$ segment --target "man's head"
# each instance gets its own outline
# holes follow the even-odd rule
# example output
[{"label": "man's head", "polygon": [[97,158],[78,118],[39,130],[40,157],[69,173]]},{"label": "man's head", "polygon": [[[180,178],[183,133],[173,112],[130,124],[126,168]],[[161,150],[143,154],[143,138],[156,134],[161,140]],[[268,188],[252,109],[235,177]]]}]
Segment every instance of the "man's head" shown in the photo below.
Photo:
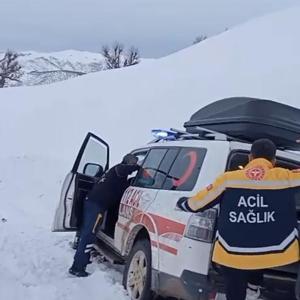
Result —
[{"label": "man's head", "polygon": [[251,160],[259,158],[263,158],[266,159],[271,162],[275,165],[276,159],[276,147],[274,143],[271,140],[267,139],[257,139],[252,145],[250,154],[249,159]]},{"label": "man's head", "polygon": [[122,162],[124,164],[132,165],[136,165],[138,161],[138,159],[135,155],[131,154],[128,154],[124,156]]}]

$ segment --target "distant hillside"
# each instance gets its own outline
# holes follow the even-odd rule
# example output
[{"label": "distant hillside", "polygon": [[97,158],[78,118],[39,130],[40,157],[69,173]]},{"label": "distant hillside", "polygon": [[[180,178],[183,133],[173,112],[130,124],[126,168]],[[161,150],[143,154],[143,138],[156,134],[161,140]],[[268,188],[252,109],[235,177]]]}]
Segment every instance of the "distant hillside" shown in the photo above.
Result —
[{"label": "distant hillside", "polygon": [[[48,84],[68,79],[89,73],[103,70],[103,56],[99,53],[84,52],[84,51],[67,50],[67,51],[48,53],[41,53],[32,51],[28,52],[21,52],[20,54],[19,61],[22,66],[22,70],[24,74],[21,79],[22,83],[17,85],[31,86],[36,85]],[[16,86],[16,82],[11,82],[10,86]]]}]

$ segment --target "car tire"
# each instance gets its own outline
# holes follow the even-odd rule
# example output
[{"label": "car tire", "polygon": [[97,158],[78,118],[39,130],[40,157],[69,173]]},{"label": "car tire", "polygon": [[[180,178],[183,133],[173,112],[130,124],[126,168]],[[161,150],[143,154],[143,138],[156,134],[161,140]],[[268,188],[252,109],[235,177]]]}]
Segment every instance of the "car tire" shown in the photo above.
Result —
[{"label": "car tire", "polygon": [[153,299],[153,293],[151,290],[151,275],[152,271],[151,254],[151,248],[150,241],[146,239],[141,239],[136,242],[133,247],[126,261],[125,268],[123,275],[123,286],[127,291],[129,295],[131,300],[148,300]]}]

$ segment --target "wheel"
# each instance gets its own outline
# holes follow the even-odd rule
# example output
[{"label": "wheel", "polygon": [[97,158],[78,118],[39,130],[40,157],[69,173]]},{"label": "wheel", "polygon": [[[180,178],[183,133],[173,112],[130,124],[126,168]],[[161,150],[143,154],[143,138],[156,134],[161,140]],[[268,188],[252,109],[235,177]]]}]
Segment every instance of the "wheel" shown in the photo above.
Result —
[{"label": "wheel", "polygon": [[130,299],[135,300],[148,300],[152,299],[151,282],[151,267],[152,269],[151,260],[151,246],[149,240],[145,239],[137,241],[133,247],[127,259],[124,272],[123,279],[123,286],[128,292]]}]

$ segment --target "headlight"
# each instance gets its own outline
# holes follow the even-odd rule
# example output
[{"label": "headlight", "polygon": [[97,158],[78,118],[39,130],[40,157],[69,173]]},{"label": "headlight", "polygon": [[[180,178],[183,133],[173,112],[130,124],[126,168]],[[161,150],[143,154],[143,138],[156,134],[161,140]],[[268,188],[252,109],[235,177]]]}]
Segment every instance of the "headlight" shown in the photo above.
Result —
[{"label": "headlight", "polygon": [[197,240],[211,243],[213,241],[216,221],[217,215],[217,210],[215,209],[210,209],[200,213],[194,214],[190,217],[185,234],[186,237],[188,238]]}]

